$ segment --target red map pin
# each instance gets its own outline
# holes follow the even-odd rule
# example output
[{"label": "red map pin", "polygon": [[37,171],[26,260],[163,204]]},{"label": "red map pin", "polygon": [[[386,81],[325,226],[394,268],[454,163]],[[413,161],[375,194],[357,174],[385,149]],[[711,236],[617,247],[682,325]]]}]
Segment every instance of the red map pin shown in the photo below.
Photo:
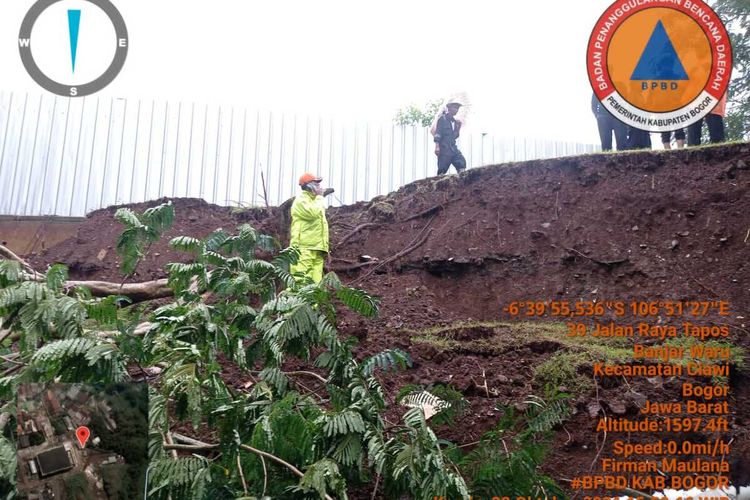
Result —
[{"label": "red map pin", "polygon": [[78,440],[81,447],[84,448],[90,436],[90,431],[88,427],[84,426],[81,426],[76,429],[76,436]]}]

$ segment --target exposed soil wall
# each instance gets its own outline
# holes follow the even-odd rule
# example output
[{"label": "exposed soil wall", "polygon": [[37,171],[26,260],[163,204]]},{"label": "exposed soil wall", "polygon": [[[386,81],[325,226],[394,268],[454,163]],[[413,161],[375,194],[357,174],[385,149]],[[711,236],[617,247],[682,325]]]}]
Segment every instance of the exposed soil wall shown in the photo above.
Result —
[{"label": "exposed soil wall", "polygon": [[[533,369],[566,346],[556,341],[539,342],[528,336],[514,346],[501,346],[503,335],[521,335],[511,327],[473,328],[458,335],[459,348],[448,350],[416,339],[422,331],[459,320],[507,320],[502,309],[515,300],[621,300],[728,301],[732,312],[728,317],[705,317],[701,322],[728,324],[732,343],[750,350],[750,145],[745,143],[678,151],[601,154],[478,168],[457,176],[425,179],[367,203],[328,210],[333,249],[331,265],[344,281],[381,297],[381,316],[366,322],[342,313],[339,326],[343,333],[358,336],[361,356],[396,345],[410,351],[416,364],[412,370],[383,378],[392,398],[404,383],[450,383],[463,392],[472,405],[455,427],[440,429],[441,435],[462,443],[470,443],[497,421],[496,403],[516,403],[534,391]],[[678,379],[607,383],[576,399],[576,414],[560,429],[545,468],[556,479],[587,473],[595,459],[611,455],[611,442],[601,447],[601,436],[593,430],[596,415],[636,415],[645,397],[663,402],[678,399]],[[175,200],[177,220],[165,240],[155,245],[133,280],[140,281],[164,277],[163,264],[182,258],[167,247],[169,237],[184,234],[201,237],[220,226],[228,230],[244,222],[283,238],[287,222],[283,209],[260,209],[239,214],[196,200]],[[116,206],[90,214],[74,237],[28,259],[38,269],[56,261],[68,264],[74,279],[118,279],[115,242],[121,228],[112,218]],[[750,362],[732,367],[730,404],[733,409],[727,434],[733,440],[731,461],[737,485],[750,482]],[[670,318],[661,317],[660,324],[670,324]]]}]

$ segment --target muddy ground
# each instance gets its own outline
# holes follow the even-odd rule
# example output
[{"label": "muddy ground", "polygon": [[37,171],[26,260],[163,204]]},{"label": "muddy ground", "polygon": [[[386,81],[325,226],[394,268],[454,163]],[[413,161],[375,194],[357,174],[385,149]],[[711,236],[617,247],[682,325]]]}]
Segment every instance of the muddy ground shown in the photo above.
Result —
[{"label": "muddy ground", "polygon": [[[403,384],[450,384],[460,390],[471,404],[455,425],[441,427],[439,435],[462,444],[471,443],[496,424],[499,404],[518,404],[530,393],[541,393],[533,369],[563,350],[582,351],[564,342],[565,327],[549,326],[536,333],[502,310],[514,301],[724,301],[729,303],[731,314],[695,319],[696,324],[729,324],[732,343],[750,350],[750,144],[741,144],[666,152],[639,152],[591,155],[477,168],[460,175],[421,180],[366,203],[328,209],[332,249],[330,265],[345,282],[382,298],[379,319],[364,321],[344,312],[339,319],[340,332],[358,337],[360,356],[398,346],[411,352],[415,365],[410,371],[382,376],[392,399]],[[575,413],[558,431],[543,469],[563,485],[574,476],[601,470],[601,458],[612,457],[612,434],[606,442],[593,429],[598,416],[634,416],[645,401],[680,401],[679,379],[595,381],[575,396]],[[176,221],[164,240],[154,245],[132,282],[164,277],[163,264],[183,258],[166,244],[175,235],[203,236],[219,227],[229,230],[244,222],[283,239],[288,222],[281,208],[235,211],[193,199],[175,199]],[[91,213],[73,238],[27,259],[40,270],[57,261],[68,265],[73,279],[120,280],[115,244],[122,227],[112,219],[117,206]],[[750,362],[732,364],[729,430],[721,435],[733,440],[730,458],[735,484],[750,484]],[[653,323],[681,325],[685,318],[652,317]],[[580,375],[590,377],[591,365],[579,366]],[[649,437],[632,435],[623,437],[638,443]],[[473,322],[468,328],[455,328],[458,321]],[[241,378],[229,365],[226,376]],[[133,206],[137,211],[158,202]],[[533,320],[553,322],[554,317]]]}]

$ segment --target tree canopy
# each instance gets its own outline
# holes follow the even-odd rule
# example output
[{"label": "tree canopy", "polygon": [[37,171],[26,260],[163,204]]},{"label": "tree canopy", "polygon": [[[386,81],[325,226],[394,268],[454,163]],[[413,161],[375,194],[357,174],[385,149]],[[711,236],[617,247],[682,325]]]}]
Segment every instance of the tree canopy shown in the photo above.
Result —
[{"label": "tree canopy", "polygon": [[398,110],[393,120],[398,125],[414,125],[424,127],[430,126],[442,103],[441,99],[435,99],[427,102],[421,107],[412,104]]},{"label": "tree canopy", "polygon": [[712,5],[729,30],[732,43],[734,61],[733,76],[729,89],[727,117],[725,121],[728,140],[738,140],[743,138],[750,138],[750,3],[746,0],[714,0]]}]

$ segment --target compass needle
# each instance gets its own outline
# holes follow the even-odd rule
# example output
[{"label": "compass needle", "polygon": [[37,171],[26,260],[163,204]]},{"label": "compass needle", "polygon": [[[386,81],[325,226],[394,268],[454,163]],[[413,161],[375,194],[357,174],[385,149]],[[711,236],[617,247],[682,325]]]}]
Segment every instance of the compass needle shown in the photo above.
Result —
[{"label": "compass needle", "polygon": [[81,10],[72,10],[68,10],[68,20],[70,43],[72,66],[72,71],[75,72],[76,58],[81,14]]}]

